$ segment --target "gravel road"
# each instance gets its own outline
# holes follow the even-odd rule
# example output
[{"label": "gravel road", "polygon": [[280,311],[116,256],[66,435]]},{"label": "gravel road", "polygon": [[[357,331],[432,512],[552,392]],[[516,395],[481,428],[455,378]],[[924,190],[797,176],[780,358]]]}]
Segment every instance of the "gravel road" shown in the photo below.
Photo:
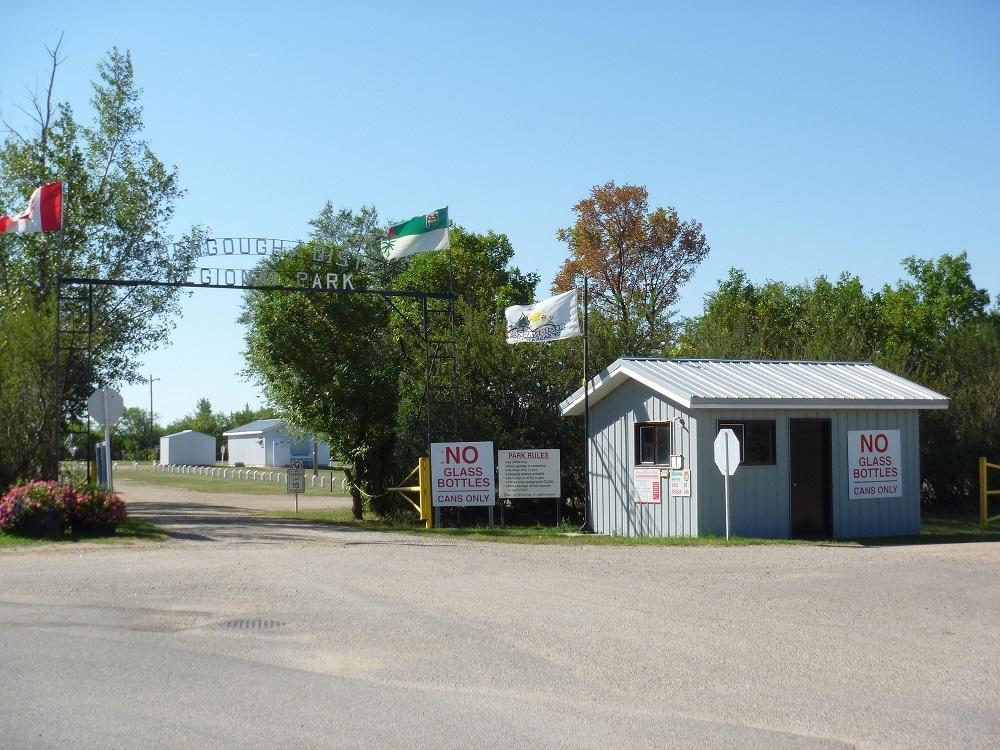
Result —
[{"label": "gravel road", "polygon": [[45,545],[0,551],[0,696],[3,748],[416,748],[995,748],[1000,740],[1000,545],[988,544],[894,547],[785,546],[713,547],[525,546],[376,533],[262,518],[255,511],[286,499],[162,490],[121,482],[132,512],[167,529],[172,539],[158,543]]}]

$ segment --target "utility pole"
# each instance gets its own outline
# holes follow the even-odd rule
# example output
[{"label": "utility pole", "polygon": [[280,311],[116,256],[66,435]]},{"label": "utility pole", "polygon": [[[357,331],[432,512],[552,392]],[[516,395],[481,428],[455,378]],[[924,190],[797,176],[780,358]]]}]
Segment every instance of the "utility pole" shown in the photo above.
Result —
[{"label": "utility pole", "polygon": [[161,379],[153,377],[151,373],[149,377],[150,391],[150,455],[151,461],[156,461],[156,454],[154,442],[154,423],[153,400],[153,382]]}]

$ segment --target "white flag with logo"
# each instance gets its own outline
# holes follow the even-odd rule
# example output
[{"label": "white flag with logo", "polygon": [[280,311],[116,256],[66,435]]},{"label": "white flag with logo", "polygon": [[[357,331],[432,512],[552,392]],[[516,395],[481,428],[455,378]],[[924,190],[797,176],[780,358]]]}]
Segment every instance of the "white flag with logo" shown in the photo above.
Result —
[{"label": "white flag with logo", "polygon": [[577,292],[575,289],[529,306],[516,305],[507,308],[505,312],[507,327],[507,343],[544,342],[574,337],[581,335],[578,311]]}]

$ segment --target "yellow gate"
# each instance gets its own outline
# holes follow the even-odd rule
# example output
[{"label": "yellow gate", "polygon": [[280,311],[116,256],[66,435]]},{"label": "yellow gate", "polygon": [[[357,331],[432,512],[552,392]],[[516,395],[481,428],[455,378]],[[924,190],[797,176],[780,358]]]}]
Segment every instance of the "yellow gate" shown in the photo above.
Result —
[{"label": "yellow gate", "polygon": [[[397,492],[403,495],[418,512],[420,520],[424,522],[427,529],[433,528],[433,515],[431,499],[430,459],[422,456],[418,461],[418,465],[403,481],[403,486],[387,488],[389,492]],[[416,474],[418,485],[405,486],[407,482],[411,481]],[[417,494],[420,502],[414,502],[407,494]]]},{"label": "yellow gate", "polygon": [[988,517],[988,498],[992,495],[1000,495],[1000,490],[988,490],[988,469],[1000,469],[1000,465],[988,463],[986,457],[980,457],[979,462],[980,498],[980,512],[981,530],[986,531],[990,522],[1000,520],[1000,515]]}]

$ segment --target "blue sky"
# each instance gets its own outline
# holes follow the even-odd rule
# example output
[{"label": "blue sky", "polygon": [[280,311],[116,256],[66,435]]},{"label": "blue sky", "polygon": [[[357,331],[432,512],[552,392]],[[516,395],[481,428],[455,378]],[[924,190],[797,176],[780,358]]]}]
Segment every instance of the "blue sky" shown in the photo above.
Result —
[{"label": "blue sky", "polygon": [[[772,279],[796,283],[850,271],[871,289],[900,279],[902,258],[968,252],[975,280],[997,298],[1000,274],[1000,4],[989,2],[544,2],[462,3],[55,2],[5,37],[0,53],[0,107],[15,123],[27,89],[47,81],[49,48],[65,33],[55,95],[85,121],[97,63],[112,46],[130,50],[143,97],[145,136],[163,162],[177,166],[187,195],[178,207],[173,232],[201,223],[216,236],[300,239],[327,200],[338,208],[374,204],[384,220],[400,220],[447,205],[452,219],[471,231],[507,233],[521,270],[540,273],[542,297],[567,253],[555,232],[573,223],[572,205],[607,180],[646,185],[652,206],[674,206],[683,218],[700,220],[713,250],[678,300],[678,315],[692,316],[732,266],[745,269],[754,283]],[[239,293],[204,290],[187,299],[170,347],[148,355],[142,367],[155,377],[154,406],[160,424],[189,413],[203,396],[220,412],[262,404],[257,390],[238,377],[243,365]],[[149,409],[149,386],[122,387],[127,405]]]}]

